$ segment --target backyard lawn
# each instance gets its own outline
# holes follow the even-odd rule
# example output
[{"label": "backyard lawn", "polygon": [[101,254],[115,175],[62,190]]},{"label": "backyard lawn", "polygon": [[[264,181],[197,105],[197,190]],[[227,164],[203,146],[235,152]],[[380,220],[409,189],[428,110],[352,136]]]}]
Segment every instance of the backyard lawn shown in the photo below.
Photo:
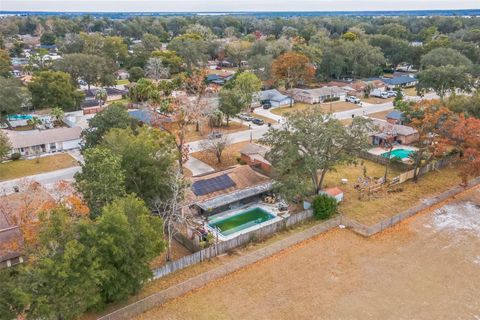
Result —
[{"label": "backyard lawn", "polygon": [[325,103],[314,105],[307,104],[303,103],[295,103],[292,107],[288,106],[271,109],[271,113],[282,116],[286,114],[286,113],[290,113],[304,110],[317,107],[324,113],[329,113],[330,111],[334,112],[339,112],[351,110],[359,108],[359,106],[348,102],[341,101],[339,102],[333,102],[330,106],[330,103]]},{"label": "backyard lawn", "polygon": [[239,164],[237,160],[240,156],[240,150],[251,142],[245,141],[247,142],[242,142],[233,144],[229,146],[225,150],[222,155],[222,162],[218,163],[217,159],[213,154],[206,151],[201,151],[192,153],[189,155],[203,162],[216,169],[216,170],[220,170],[225,169],[231,166]]},{"label": "backyard lawn", "polygon": [[412,88],[406,88],[402,89],[403,93],[408,96],[417,96],[417,92],[415,87],[410,87]]},{"label": "backyard lawn", "polygon": [[[342,213],[366,225],[372,225],[387,217],[394,215],[413,206],[420,204],[421,200],[446,190],[457,185],[461,182],[458,176],[458,169],[454,168],[445,168],[439,171],[433,171],[421,177],[417,184],[410,180],[392,188],[398,191],[390,194],[383,190],[372,196],[370,200],[364,199],[359,201],[359,193],[354,189],[357,179],[363,175],[362,165],[346,165],[338,167],[336,171],[328,172],[326,178],[326,187],[339,186],[344,192],[345,198],[339,208]],[[367,171],[367,176],[378,177],[383,176],[385,166],[368,161],[364,161]],[[394,170],[390,170],[389,178],[397,176],[400,172]],[[342,185],[340,181],[343,178],[348,179],[348,184]]]},{"label": "backyard lawn", "polygon": [[0,163],[0,181],[13,179],[62,169],[77,166],[78,162],[67,153],[62,153],[55,155],[34,159],[11,161],[3,163]]},{"label": "backyard lawn", "polygon": [[126,85],[130,84],[130,81],[127,79],[120,79],[122,80],[117,80],[116,84],[119,85]]}]

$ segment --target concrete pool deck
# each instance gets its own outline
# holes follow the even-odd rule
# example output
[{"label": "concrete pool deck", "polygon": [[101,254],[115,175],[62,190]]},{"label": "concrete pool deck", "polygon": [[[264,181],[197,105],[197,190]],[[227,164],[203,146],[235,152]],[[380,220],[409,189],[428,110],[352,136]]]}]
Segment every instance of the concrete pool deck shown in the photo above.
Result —
[{"label": "concrete pool deck", "polygon": [[[384,153],[388,152],[389,151],[388,148],[376,147],[375,148],[369,149],[368,152],[375,155],[380,156]],[[411,146],[403,145],[399,145],[393,147],[392,151],[400,149],[413,151],[417,151],[418,149],[418,148]]]}]

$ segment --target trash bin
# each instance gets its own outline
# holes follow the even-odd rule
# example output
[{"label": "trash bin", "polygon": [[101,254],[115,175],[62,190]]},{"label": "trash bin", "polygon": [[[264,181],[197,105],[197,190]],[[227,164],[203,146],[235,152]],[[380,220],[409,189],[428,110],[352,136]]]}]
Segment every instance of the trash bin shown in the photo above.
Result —
[{"label": "trash bin", "polygon": [[271,123],[268,123],[268,127],[271,127]]}]

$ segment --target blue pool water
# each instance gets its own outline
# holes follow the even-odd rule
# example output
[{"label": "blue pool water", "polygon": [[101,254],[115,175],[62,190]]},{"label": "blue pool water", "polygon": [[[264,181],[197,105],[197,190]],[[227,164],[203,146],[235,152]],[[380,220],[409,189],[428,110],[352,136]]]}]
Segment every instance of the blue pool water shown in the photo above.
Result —
[{"label": "blue pool water", "polygon": [[10,121],[19,120],[28,120],[32,119],[33,116],[31,115],[17,114],[15,115],[9,115],[8,118]]},{"label": "blue pool water", "polygon": [[265,210],[257,207],[236,214],[232,216],[226,218],[222,218],[214,219],[209,222],[209,226],[213,228],[218,228],[220,232],[223,236],[227,236],[250,227],[264,222],[276,217]]},{"label": "blue pool water", "polygon": [[[413,150],[403,149],[394,149],[396,150],[392,150],[390,155],[390,159],[392,158],[396,158],[400,159],[409,158],[410,154],[414,153],[414,151]],[[380,155],[388,159],[389,154],[388,152],[385,152]]]}]

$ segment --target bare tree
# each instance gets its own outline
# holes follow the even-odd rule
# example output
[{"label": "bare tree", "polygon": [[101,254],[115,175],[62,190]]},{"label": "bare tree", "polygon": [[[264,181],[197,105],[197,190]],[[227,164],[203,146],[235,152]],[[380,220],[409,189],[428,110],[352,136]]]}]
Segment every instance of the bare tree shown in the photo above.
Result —
[{"label": "bare tree", "polygon": [[218,137],[213,137],[202,142],[201,145],[204,150],[208,152],[213,154],[217,159],[218,163],[221,163],[222,155],[225,150],[231,143],[231,142],[227,135],[222,135]]},{"label": "bare tree", "polygon": [[162,60],[159,58],[150,58],[147,63],[146,66],[146,72],[147,76],[155,80],[166,79],[170,77],[170,72],[169,68],[164,66]]},{"label": "bare tree", "polygon": [[171,196],[166,200],[156,199],[153,204],[154,209],[163,220],[164,228],[164,233],[167,237],[167,248],[166,261],[170,261],[172,258],[172,252],[171,248],[174,235],[178,232],[178,227],[183,226],[188,226],[191,220],[191,216],[187,210],[183,210],[183,202],[185,194],[185,191],[188,185],[179,167],[177,168],[169,184],[169,187],[171,191]]}]

